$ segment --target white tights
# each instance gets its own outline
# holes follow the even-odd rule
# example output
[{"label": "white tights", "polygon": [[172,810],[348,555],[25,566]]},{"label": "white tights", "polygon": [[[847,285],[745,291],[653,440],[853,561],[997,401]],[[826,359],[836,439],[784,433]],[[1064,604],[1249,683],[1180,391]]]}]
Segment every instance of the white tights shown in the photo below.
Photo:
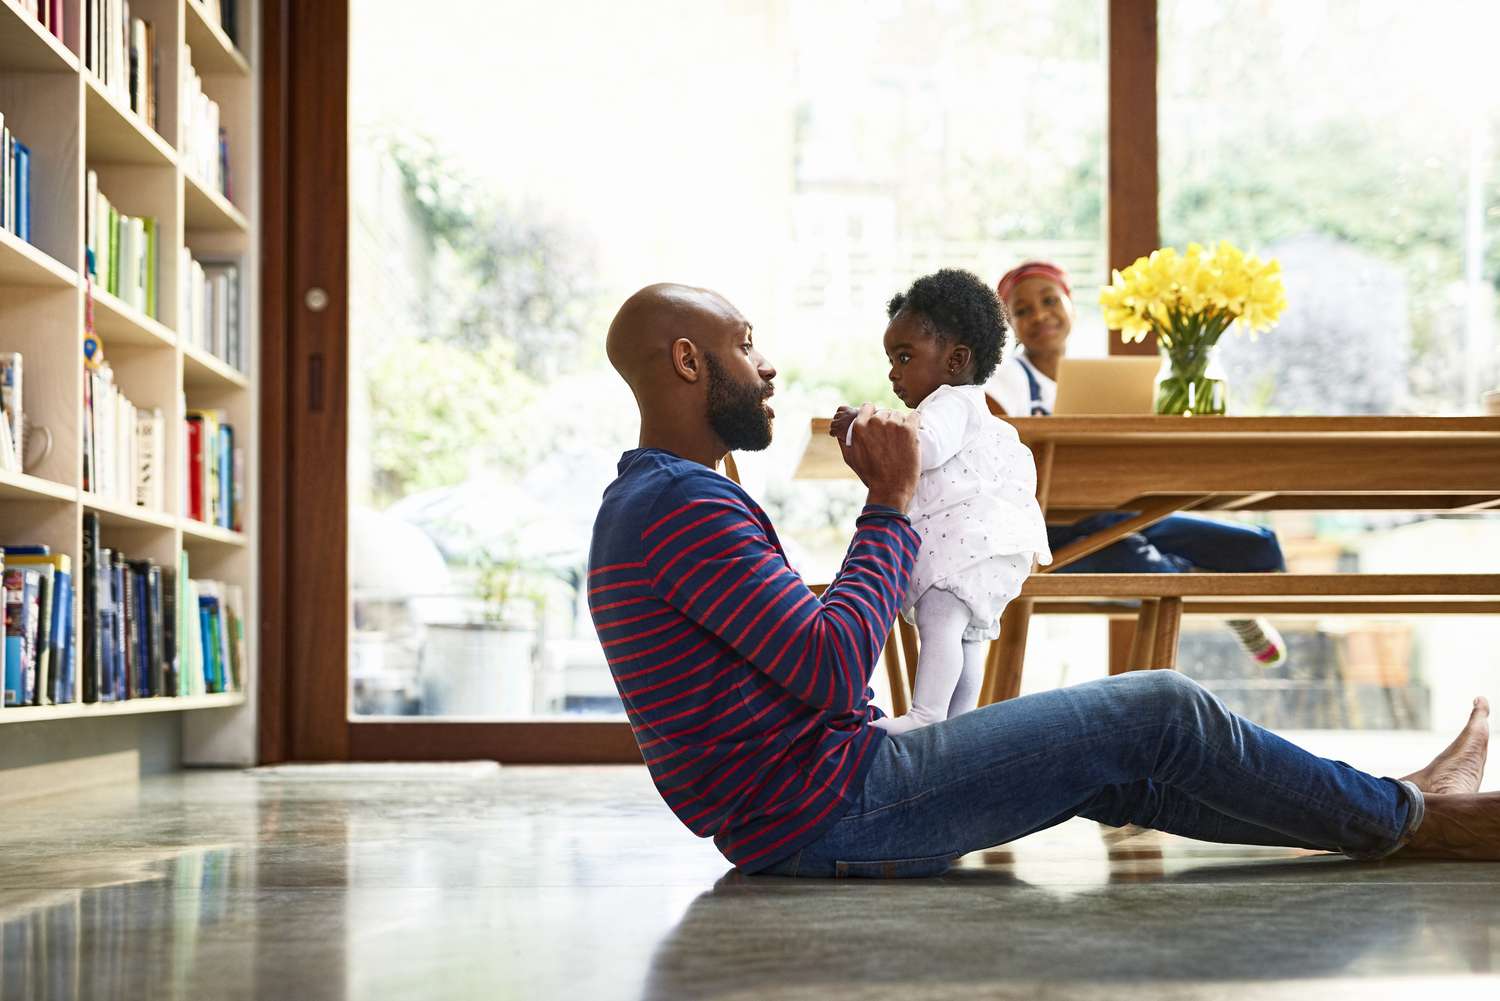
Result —
[{"label": "white tights", "polygon": [[959,715],[976,707],[983,677],[986,643],[981,641],[965,642],[962,636],[972,620],[968,606],[952,593],[931,587],[918,600],[914,608],[920,643],[919,658],[911,710],[903,716],[876,720],[873,724],[897,734]]}]

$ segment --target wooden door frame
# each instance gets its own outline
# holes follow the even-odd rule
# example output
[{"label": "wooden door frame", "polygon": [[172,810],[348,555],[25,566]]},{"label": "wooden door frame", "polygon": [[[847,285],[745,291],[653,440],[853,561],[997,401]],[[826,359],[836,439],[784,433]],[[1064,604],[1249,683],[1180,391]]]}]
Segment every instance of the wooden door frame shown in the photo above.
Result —
[{"label": "wooden door frame", "polygon": [[[263,34],[262,101],[263,153],[261,412],[263,416],[261,572],[262,592],[259,756],[261,761],[414,760],[494,759],[504,762],[640,762],[640,755],[627,723],[620,722],[442,722],[429,718],[356,722],[347,717],[348,602],[347,385],[348,196],[347,155],[348,0],[312,4],[267,0],[261,5]],[[304,300],[313,287],[326,291],[326,307],[314,312]]]}]

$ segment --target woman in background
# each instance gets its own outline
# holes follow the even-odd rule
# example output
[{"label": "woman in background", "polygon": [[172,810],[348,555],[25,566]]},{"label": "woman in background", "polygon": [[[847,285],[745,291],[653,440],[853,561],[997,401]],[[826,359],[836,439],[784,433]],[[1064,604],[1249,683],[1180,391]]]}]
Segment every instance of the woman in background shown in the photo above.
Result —
[{"label": "woman in background", "polygon": [[[1031,260],[1009,271],[998,283],[998,294],[1009,310],[1019,348],[1003,361],[985,388],[1007,416],[1049,416],[1055,407],[1058,371],[1076,315],[1066,274],[1054,264]],[[1191,515],[1173,515],[1062,568],[1057,572],[1126,573],[1245,572],[1284,572],[1286,567],[1277,538],[1270,529],[1218,521]],[[1227,622],[1251,658],[1264,667],[1276,667],[1286,660],[1286,644],[1280,633],[1263,618]],[[1133,512],[1107,512],[1068,525],[1048,524],[1048,541],[1052,551],[1131,517]]]}]

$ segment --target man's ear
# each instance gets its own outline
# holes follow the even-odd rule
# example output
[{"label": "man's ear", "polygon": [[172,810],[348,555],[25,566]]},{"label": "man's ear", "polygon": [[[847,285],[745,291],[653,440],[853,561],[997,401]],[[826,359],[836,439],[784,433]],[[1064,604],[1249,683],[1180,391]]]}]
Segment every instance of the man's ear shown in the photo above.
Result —
[{"label": "man's ear", "polygon": [[950,374],[955,375],[963,371],[969,366],[972,356],[970,348],[966,345],[961,344],[954,347],[950,352],[947,366]]},{"label": "man's ear", "polygon": [[697,382],[704,374],[704,364],[703,357],[692,341],[686,338],[679,338],[670,345],[670,354],[674,370],[679,377],[688,382]]}]

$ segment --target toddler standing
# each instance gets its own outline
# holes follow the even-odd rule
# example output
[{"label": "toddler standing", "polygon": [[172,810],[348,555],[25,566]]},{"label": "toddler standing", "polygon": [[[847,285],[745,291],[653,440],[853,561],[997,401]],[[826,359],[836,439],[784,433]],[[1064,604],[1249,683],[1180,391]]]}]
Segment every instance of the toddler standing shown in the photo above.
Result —
[{"label": "toddler standing", "polygon": [[[912,708],[906,715],[875,721],[894,735],[975,709],[983,676],[987,643],[998,636],[1000,614],[1018,594],[1035,561],[1051,562],[1043,518],[1036,499],[1036,472],[1032,455],[1009,424],[989,414],[984,387],[1000,358],[1009,324],[995,292],[973,273],[946,268],[920,279],[890,300],[884,342],[894,395],[921,414],[921,475],[909,517],[922,542],[901,613],[918,627],[920,646]],[[856,411],[841,406],[829,432],[848,441]]]}]

